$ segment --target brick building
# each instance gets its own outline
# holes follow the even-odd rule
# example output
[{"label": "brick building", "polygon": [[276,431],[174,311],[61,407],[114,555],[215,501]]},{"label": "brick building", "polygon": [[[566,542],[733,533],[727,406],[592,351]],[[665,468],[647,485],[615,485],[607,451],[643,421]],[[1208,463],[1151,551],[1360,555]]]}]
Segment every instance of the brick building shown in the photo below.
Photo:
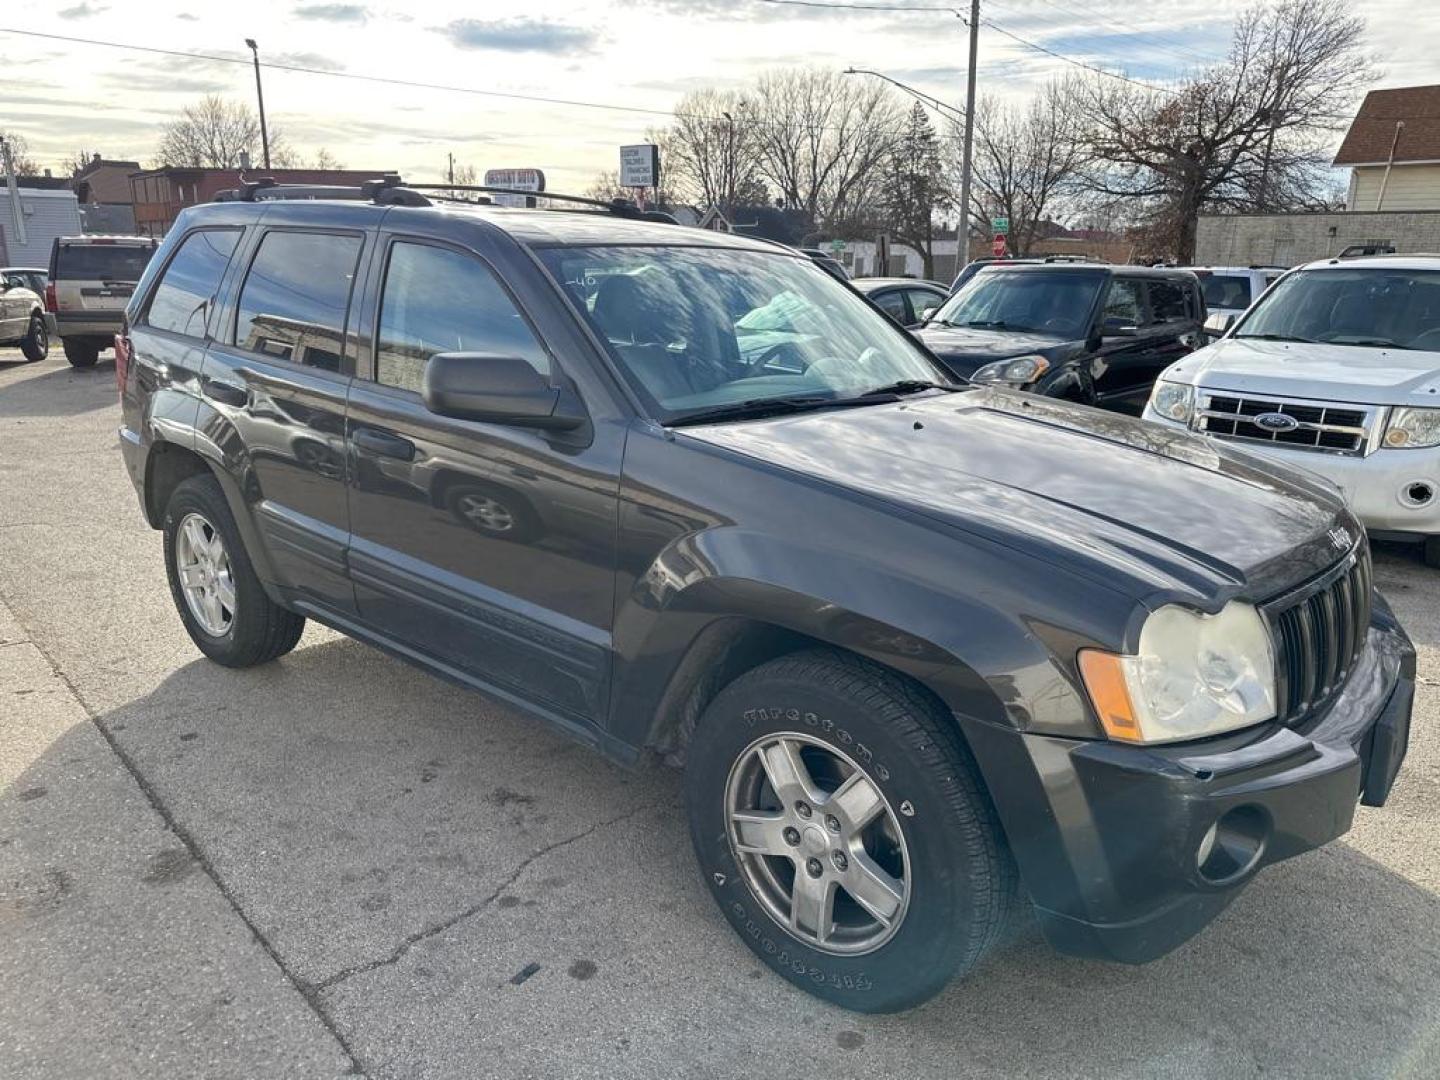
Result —
[{"label": "brick building", "polygon": [[[130,173],[128,179],[131,187],[136,233],[162,237],[184,207],[211,201],[218,192],[238,187],[241,182],[241,171],[233,168],[225,169],[167,167]],[[250,179],[263,175],[283,184],[354,185],[385,175],[384,170],[251,169]]]}]

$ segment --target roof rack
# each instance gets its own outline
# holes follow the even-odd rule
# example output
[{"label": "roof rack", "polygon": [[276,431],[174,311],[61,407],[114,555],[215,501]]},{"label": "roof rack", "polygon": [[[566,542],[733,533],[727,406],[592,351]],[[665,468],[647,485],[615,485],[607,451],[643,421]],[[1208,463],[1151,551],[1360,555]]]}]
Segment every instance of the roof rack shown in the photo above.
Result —
[{"label": "roof rack", "polygon": [[412,189],[419,191],[474,192],[487,195],[497,194],[570,203],[598,208],[624,217],[673,224],[678,224],[675,218],[666,212],[655,210],[642,210],[632,201],[617,197],[609,200],[565,194],[486,185],[460,185],[444,183],[407,184]]},{"label": "roof rack", "polygon": [[[215,202],[324,199],[371,201],[378,205],[431,206],[435,203],[421,191],[450,192],[474,192],[486,195],[496,194],[549,200],[595,207],[626,218],[672,224],[679,224],[674,217],[662,211],[641,209],[631,201],[620,198],[605,200],[559,193],[539,192],[496,186],[435,183],[405,185],[398,174],[390,173],[358,185],[280,184],[271,176],[242,181],[239,188],[219,191],[214,197]],[[490,199],[470,200],[454,196],[436,195],[443,201],[489,204]]]}]

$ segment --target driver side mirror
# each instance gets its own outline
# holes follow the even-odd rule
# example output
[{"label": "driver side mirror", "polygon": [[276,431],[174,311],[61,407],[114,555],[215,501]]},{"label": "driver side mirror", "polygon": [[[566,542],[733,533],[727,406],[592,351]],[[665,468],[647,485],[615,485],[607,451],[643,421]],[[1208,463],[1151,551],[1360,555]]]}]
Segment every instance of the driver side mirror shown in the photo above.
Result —
[{"label": "driver side mirror", "polygon": [[939,310],[939,305],[933,305],[925,308],[920,312],[919,319],[921,324],[928,322]]},{"label": "driver side mirror", "polygon": [[556,430],[571,430],[582,426],[588,418],[574,395],[553,385],[528,362],[520,358],[460,352],[433,354],[425,365],[422,383],[422,397],[427,409],[439,416]]}]

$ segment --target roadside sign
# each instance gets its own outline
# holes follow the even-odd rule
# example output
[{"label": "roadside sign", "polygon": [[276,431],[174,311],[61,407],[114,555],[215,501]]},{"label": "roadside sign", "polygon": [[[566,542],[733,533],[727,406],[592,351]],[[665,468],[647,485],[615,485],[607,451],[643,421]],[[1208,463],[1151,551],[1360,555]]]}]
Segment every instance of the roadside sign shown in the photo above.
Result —
[{"label": "roadside sign", "polygon": [[657,186],[660,167],[658,144],[638,144],[620,147],[620,159],[619,180],[620,186],[630,188],[652,188]]},{"label": "roadside sign", "polygon": [[1004,234],[997,232],[994,237],[992,245],[992,251],[994,256],[998,258],[1004,256],[1006,252],[1006,238]]},{"label": "roadside sign", "polygon": [[840,239],[833,239],[830,244],[832,253],[837,256],[843,253],[845,246],[845,242]]},{"label": "roadside sign", "polygon": [[991,219],[992,230],[997,234],[1008,234],[1009,228],[1009,220],[1007,216],[998,216]]},{"label": "roadside sign", "polygon": [[[484,175],[484,186],[509,188],[527,191],[541,192],[545,191],[545,178],[542,170],[536,169],[507,169],[488,169]],[[526,196],[496,194],[491,197],[496,205],[514,207],[535,207],[535,199]]]}]

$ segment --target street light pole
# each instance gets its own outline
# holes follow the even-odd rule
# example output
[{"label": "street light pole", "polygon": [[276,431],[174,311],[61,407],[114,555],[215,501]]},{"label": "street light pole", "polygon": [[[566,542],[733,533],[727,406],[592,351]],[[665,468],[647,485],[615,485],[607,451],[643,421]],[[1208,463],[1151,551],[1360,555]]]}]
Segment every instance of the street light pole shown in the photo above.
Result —
[{"label": "street light pole", "polygon": [[252,38],[247,38],[244,43],[251,49],[254,62],[259,116],[262,140],[262,151],[265,170],[269,170],[271,165],[262,86],[257,42]]},{"label": "street light pole", "polygon": [[974,114],[975,102],[980,0],[971,0],[971,9],[969,23],[969,59],[965,110],[960,201],[961,214],[957,239],[957,273],[969,260],[969,226]]}]

